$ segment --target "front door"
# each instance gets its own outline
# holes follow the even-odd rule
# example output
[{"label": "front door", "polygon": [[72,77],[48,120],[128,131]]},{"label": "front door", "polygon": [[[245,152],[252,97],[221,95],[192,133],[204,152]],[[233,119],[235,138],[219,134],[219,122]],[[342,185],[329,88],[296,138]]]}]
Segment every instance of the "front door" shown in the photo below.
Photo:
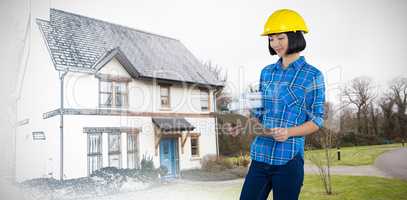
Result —
[{"label": "front door", "polygon": [[166,177],[177,177],[179,171],[178,166],[179,168],[178,143],[178,139],[176,138],[162,138],[160,142],[160,164],[161,166],[165,166],[168,170]]}]

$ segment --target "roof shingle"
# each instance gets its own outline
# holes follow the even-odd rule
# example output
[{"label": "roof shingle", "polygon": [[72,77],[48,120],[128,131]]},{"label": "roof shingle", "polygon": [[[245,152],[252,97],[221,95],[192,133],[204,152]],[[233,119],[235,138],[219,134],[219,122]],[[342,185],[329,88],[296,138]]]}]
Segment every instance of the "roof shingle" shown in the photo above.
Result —
[{"label": "roof shingle", "polygon": [[127,59],[138,74],[143,78],[154,78],[194,83],[217,86],[223,86],[223,82],[217,80],[215,76],[205,69],[203,65],[198,60],[179,40],[107,22],[100,20],[55,9],[50,9],[50,21],[37,19],[37,22],[43,35],[50,53],[53,62],[57,70],[65,70],[83,72],[95,72],[100,60],[110,52],[118,48]]}]

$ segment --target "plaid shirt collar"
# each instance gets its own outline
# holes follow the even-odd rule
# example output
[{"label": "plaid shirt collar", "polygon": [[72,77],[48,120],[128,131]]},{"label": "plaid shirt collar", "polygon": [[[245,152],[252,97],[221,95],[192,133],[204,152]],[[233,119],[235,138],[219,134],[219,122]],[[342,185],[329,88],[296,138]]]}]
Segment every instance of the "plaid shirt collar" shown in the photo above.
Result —
[{"label": "plaid shirt collar", "polygon": [[291,69],[291,68],[295,70],[297,70],[301,67],[306,63],[305,57],[303,56],[301,56],[293,62],[289,64],[285,69],[283,66],[282,61],[282,57],[280,57],[274,66],[275,71],[276,70],[280,70]]}]

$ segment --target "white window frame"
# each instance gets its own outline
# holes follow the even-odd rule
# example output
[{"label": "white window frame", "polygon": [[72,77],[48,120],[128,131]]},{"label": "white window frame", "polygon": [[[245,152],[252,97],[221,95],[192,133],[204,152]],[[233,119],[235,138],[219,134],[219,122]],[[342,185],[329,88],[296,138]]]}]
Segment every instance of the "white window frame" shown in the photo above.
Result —
[{"label": "white window frame", "polygon": [[[127,133],[127,167],[130,168],[129,166],[133,165],[135,167],[131,167],[134,168],[139,169],[140,167],[139,146],[139,134],[135,133]],[[133,148],[129,148],[131,147],[130,141],[132,141],[128,138],[132,137],[136,140],[134,141],[133,139]],[[131,157],[132,155],[134,159],[134,163],[130,163],[130,161],[129,157]]]},{"label": "white window frame", "polygon": [[[166,84],[161,84],[160,83],[159,88],[160,96],[159,94],[160,100],[160,108],[163,110],[167,110],[171,109],[171,86]],[[166,88],[168,90],[167,92],[168,104],[163,104],[162,101],[163,96],[162,95],[161,90],[162,88]]]},{"label": "white window frame", "polygon": [[[201,111],[206,112],[210,111],[211,107],[210,109],[210,94],[209,89],[200,88],[200,105]],[[203,93],[206,93],[204,96]],[[207,93],[207,98],[206,96]]]},{"label": "white window frame", "polygon": [[[126,81],[109,80],[105,79],[99,79],[99,107],[104,108],[128,108],[129,106],[129,95],[128,82]],[[111,101],[111,105],[105,104],[102,101],[102,94],[110,94],[112,99]],[[110,90],[109,92],[105,91],[102,91],[102,82],[104,82],[110,84]],[[117,105],[116,98],[118,95],[122,95],[123,97],[123,105]],[[120,92],[116,90],[116,86],[120,84],[124,84],[125,90],[124,88],[124,92]]]},{"label": "white window frame", "polygon": [[[200,140],[199,136],[192,136],[190,137],[191,153],[191,157],[200,157]],[[193,146],[192,141],[195,140],[196,140],[196,144],[195,147]],[[196,148],[196,154],[193,154],[193,148]]]},{"label": "white window frame", "polygon": [[[122,168],[122,156],[121,151],[122,153],[121,149],[122,151],[121,142],[121,132],[109,132],[108,135],[108,166],[110,167],[112,166],[111,159],[112,156],[119,156],[119,164],[118,168]],[[118,138],[118,151],[112,151],[111,148],[111,141],[113,136],[117,136]]]},{"label": "white window frame", "polygon": [[[101,131],[96,133],[88,133],[87,136],[87,159],[88,171],[88,175],[90,175],[95,171],[103,167],[103,139]],[[91,165],[91,160],[92,158],[96,158],[97,162],[97,164],[96,168],[93,168]],[[99,137],[96,141],[91,141],[91,137],[96,137],[94,136]],[[95,142],[95,145],[91,145],[94,144],[90,142]],[[91,151],[92,149],[92,153]]]}]

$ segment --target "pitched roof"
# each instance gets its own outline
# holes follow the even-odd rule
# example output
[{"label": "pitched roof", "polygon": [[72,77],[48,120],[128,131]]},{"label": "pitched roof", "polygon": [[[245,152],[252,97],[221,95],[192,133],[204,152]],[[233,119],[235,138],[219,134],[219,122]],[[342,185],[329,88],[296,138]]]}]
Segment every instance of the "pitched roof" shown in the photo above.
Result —
[{"label": "pitched roof", "polygon": [[64,70],[93,73],[99,69],[103,61],[115,51],[119,51],[121,55],[133,69],[133,76],[138,75],[134,78],[153,78],[194,83],[217,86],[223,86],[223,83],[216,78],[212,73],[205,69],[203,65],[199,61],[179,40],[107,22],[100,20],[55,9],[50,9],[50,21],[46,21],[41,19],[36,20],[44,37],[53,62],[57,70]]},{"label": "pitched roof", "polygon": [[182,130],[180,131],[189,130],[193,130],[196,128],[190,124],[185,118],[179,117],[163,118],[153,117],[152,120],[154,124],[158,126],[161,130],[165,131]]}]

